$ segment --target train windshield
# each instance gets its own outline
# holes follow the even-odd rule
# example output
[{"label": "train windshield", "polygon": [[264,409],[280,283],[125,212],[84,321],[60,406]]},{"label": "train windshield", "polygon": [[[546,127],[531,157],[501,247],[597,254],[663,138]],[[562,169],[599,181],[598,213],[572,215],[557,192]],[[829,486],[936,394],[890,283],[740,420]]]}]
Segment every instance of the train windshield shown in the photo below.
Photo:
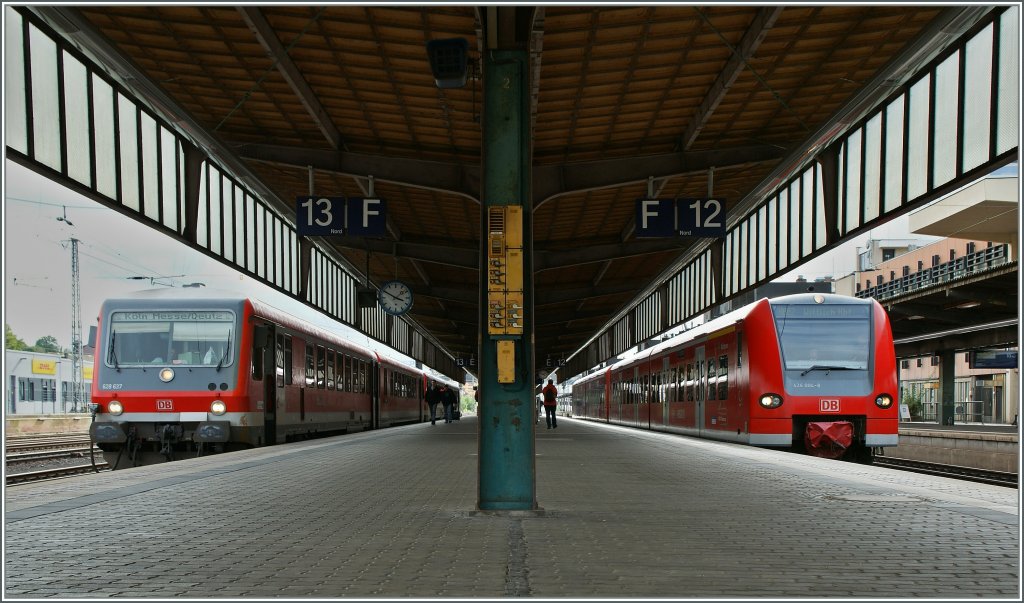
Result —
[{"label": "train windshield", "polygon": [[232,363],[232,347],[235,320],[234,313],[229,311],[203,310],[199,311],[116,311],[111,314],[107,338],[106,365],[114,367],[160,364],[226,366]]},{"label": "train windshield", "polygon": [[871,309],[869,305],[838,304],[820,305],[792,304],[773,304],[772,307],[785,370],[868,370],[871,353]]}]

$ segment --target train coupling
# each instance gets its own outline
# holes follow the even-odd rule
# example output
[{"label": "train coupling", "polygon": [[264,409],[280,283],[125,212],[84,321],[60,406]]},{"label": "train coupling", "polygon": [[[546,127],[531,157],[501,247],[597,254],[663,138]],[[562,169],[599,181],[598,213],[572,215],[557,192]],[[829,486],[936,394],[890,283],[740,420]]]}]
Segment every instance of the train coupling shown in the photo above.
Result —
[{"label": "train coupling", "polygon": [[193,440],[197,442],[214,442],[219,443],[228,442],[230,438],[230,421],[203,421],[197,426],[193,434]]},{"label": "train coupling", "polygon": [[118,444],[126,443],[127,435],[120,424],[115,423],[103,422],[97,423],[95,422],[90,425],[90,435],[94,442],[101,444],[107,443]]},{"label": "train coupling", "polygon": [[854,434],[854,425],[848,421],[817,421],[807,423],[804,436],[806,450],[811,454],[819,457],[835,459],[842,457],[853,442]]}]

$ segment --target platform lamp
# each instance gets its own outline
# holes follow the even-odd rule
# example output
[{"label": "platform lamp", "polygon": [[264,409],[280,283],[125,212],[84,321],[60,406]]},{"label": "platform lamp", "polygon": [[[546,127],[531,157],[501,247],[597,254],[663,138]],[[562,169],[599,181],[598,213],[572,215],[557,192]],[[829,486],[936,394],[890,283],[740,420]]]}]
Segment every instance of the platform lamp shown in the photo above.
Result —
[{"label": "platform lamp", "polygon": [[436,85],[440,89],[461,88],[465,86],[468,76],[468,41],[463,38],[448,38],[428,41],[426,47],[429,61]]}]

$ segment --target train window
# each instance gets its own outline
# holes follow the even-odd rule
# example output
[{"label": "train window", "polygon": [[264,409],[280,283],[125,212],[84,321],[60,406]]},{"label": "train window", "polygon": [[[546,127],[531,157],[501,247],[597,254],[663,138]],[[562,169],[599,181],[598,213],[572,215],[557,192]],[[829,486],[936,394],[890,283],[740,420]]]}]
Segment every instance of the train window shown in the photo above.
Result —
[{"label": "train window", "polygon": [[[772,306],[784,369],[802,371],[815,366],[827,366],[847,370],[866,370],[870,361],[872,324],[871,315],[871,306],[850,304],[821,306],[777,304]],[[829,333],[827,343],[822,338],[822,333]]]},{"label": "train window", "polygon": [[292,341],[291,336],[285,336],[284,341],[284,383],[287,385],[293,385],[293,369],[292,362],[293,358]]},{"label": "train window", "polygon": [[257,347],[255,340],[253,342],[251,358],[251,376],[253,380],[262,381],[265,370],[264,369],[265,360],[264,349]]},{"label": "train window", "polygon": [[110,336],[105,355],[109,367],[138,364],[209,365],[230,366],[233,356],[234,314],[229,311],[210,310],[202,312],[169,312],[165,313],[120,311],[110,313]]},{"label": "train window", "polygon": [[348,357],[346,367],[347,391],[355,391],[355,379],[357,371],[356,368],[356,359],[353,357]]},{"label": "train window", "polygon": [[336,388],[335,379],[335,360],[336,354],[333,349],[327,349],[327,360],[326,365],[327,371],[326,380],[327,378],[326,388],[333,390]]},{"label": "train window", "polygon": [[743,349],[743,333],[738,331],[737,336],[737,362],[736,364],[737,368],[742,367]]},{"label": "train window", "polygon": [[365,385],[366,381],[366,362],[360,359],[353,359],[355,370],[355,377],[356,375],[354,391],[361,393],[365,393],[366,389]]},{"label": "train window", "polygon": [[275,340],[275,378],[277,387],[283,387],[285,383],[284,378],[285,373],[284,366],[285,362],[284,347],[284,334],[277,334]]},{"label": "train window", "polygon": [[356,391],[355,383],[356,363],[356,359],[346,354],[339,352],[337,361],[338,367],[337,386],[339,390],[350,391]]},{"label": "train window", "polygon": [[316,388],[323,389],[325,388],[326,366],[326,359],[325,348],[322,346],[316,346],[317,358]]},{"label": "train window", "polygon": [[315,370],[314,347],[312,344],[306,344],[305,351],[305,383],[308,387],[314,385],[315,381]]},{"label": "train window", "polygon": [[704,361],[699,361],[695,363],[694,382],[694,395],[697,401],[705,400],[703,387],[704,379]]},{"label": "train window", "polygon": [[717,373],[716,360],[712,358],[707,361],[707,392],[706,399],[713,400],[717,398],[717,378],[716,380]]},{"label": "train window", "polygon": [[728,399],[728,357],[724,355],[719,357],[718,376],[718,400],[724,400]]}]

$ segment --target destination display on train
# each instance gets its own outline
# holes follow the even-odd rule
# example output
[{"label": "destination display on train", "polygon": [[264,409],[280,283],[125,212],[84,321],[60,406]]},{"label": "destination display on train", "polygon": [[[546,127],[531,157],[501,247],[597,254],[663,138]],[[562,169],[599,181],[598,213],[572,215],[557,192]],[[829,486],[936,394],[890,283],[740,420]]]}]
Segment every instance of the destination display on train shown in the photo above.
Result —
[{"label": "destination display on train", "polygon": [[233,314],[225,311],[128,311],[126,312],[116,312],[112,314],[112,321],[132,321],[136,322],[169,321],[220,322],[233,320]]},{"label": "destination display on train", "polygon": [[635,211],[636,237],[642,237],[724,237],[726,233],[726,201],[720,198],[679,198],[677,199],[637,199]]},{"label": "destination display on train", "polygon": [[860,305],[838,304],[834,305],[812,304],[780,304],[773,306],[773,312],[777,318],[796,319],[822,319],[865,318],[869,317],[870,305]]}]

